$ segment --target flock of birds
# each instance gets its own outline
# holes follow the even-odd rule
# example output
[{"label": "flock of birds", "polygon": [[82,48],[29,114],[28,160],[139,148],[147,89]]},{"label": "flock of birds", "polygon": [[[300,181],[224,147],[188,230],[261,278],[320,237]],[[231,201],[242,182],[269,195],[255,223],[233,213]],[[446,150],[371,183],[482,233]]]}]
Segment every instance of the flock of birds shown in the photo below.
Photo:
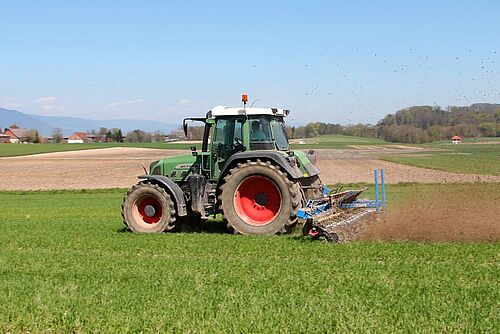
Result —
[{"label": "flock of birds", "polygon": [[[418,55],[411,47],[405,57],[406,64],[398,63],[398,57],[385,56],[380,53],[373,53],[373,58],[360,54],[358,48],[349,60],[342,62],[329,61],[322,53],[317,57],[317,61],[304,64],[302,75],[306,82],[314,82],[313,86],[304,92],[304,102],[298,108],[305,110],[319,98],[332,98],[331,108],[337,111],[335,115],[342,115],[344,123],[353,123],[353,110],[358,116],[361,109],[367,116],[379,114],[375,110],[377,103],[381,103],[388,98],[405,107],[426,100],[425,104],[438,105],[438,101],[452,101],[454,105],[468,105],[478,102],[489,102],[494,103],[500,99],[500,86],[496,74],[499,70],[497,50],[488,55],[479,57],[470,49],[460,56],[447,57],[438,52],[434,55]],[[346,105],[350,106],[347,110]]]}]

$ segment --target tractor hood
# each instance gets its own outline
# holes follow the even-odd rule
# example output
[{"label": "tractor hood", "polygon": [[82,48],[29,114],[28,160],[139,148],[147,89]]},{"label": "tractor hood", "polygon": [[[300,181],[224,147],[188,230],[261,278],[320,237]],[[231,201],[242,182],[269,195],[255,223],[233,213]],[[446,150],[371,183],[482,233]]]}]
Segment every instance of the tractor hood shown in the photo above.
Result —
[{"label": "tractor hood", "polygon": [[307,153],[307,154],[301,151],[293,151],[295,157],[297,161],[298,166],[305,178],[306,177],[317,175],[320,173],[319,169],[315,166],[316,162],[316,157],[314,151]]},{"label": "tractor hood", "polygon": [[150,166],[150,174],[157,175],[162,175],[166,176],[170,178],[174,181],[179,181],[186,178],[190,174],[194,171],[199,171],[201,164],[201,156],[194,156],[190,154],[186,155],[182,155],[165,158],[159,160],[154,162]]}]

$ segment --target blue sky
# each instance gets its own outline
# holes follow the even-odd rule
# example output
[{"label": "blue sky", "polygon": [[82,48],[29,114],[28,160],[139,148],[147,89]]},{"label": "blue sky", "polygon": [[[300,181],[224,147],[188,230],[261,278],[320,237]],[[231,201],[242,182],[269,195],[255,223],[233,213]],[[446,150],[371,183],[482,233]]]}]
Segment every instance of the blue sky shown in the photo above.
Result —
[{"label": "blue sky", "polygon": [[256,106],[276,106],[292,109],[291,122],[321,121],[335,123],[375,122],[386,114],[411,105],[466,105],[477,102],[500,102],[500,1],[252,1],[248,2],[226,1],[2,1],[0,6],[0,106],[31,113],[85,117],[100,119],[123,118],[144,118],[177,124],[182,117],[202,115],[215,104],[239,105],[241,92],[248,92],[250,101],[257,99]]}]

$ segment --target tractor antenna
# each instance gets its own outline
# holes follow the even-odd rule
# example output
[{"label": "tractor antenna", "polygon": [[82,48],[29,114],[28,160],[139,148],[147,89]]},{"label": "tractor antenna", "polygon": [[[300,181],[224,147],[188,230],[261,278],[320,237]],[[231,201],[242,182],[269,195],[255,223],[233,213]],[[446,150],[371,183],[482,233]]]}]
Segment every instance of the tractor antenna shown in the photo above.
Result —
[{"label": "tractor antenna", "polygon": [[144,171],[147,176],[148,174],[148,172],[146,167],[144,163],[141,161],[142,166]]},{"label": "tractor antenna", "polygon": [[252,108],[255,103],[260,99],[258,98],[256,99],[251,103],[250,108]]}]

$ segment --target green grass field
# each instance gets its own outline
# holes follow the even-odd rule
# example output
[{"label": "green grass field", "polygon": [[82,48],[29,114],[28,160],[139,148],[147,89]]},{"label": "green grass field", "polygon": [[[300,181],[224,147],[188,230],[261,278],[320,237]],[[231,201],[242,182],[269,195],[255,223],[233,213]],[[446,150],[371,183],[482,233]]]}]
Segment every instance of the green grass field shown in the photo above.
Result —
[{"label": "green grass field", "polygon": [[[124,190],[95,190],[90,191],[28,192],[1,192],[0,199],[2,218],[0,240],[0,333],[30,332],[34,333],[87,332],[115,333],[136,332],[196,332],[201,333],[282,332],[286,333],[365,332],[389,333],[396,332],[496,332],[500,321],[500,243],[461,244],[375,243],[323,244],[297,236],[245,237],[221,233],[176,233],[157,235],[138,235],[123,231],[120,215],[120,204]],[[389,199],[396,205],[424,185],[409,184],[388,187]],[[220,232],[221,226],[206,229]]]},{"label": "green grass field", "polygon": [[461,173],[489,175],[500,175],[500,144],[479,144],[469,145],[433,144],[424,147],[436,147],[441,150],[435,151],[420,151],[409,154],[389,155],[384,155],[380,157],[384,160],[420,167]]}]

